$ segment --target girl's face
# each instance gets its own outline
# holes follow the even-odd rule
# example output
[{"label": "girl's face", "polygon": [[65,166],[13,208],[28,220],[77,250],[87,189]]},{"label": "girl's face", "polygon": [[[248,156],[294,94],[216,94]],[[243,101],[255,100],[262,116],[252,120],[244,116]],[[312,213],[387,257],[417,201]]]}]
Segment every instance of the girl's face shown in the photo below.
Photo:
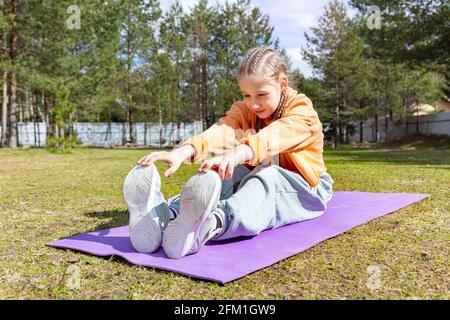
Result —
[{"label": "girl's face", "polygon": [[265,79],[262,80],[254,75],[248,76],[241,76],[238,82],[240,88],[245,102],[248,108],[256,114],[259,118],[264,119],[268,118],[275,110],[279,104],[281,93],[281,89],[285,89],[287,86],[287,78],[283,76],[280,80],[278,86]]}]

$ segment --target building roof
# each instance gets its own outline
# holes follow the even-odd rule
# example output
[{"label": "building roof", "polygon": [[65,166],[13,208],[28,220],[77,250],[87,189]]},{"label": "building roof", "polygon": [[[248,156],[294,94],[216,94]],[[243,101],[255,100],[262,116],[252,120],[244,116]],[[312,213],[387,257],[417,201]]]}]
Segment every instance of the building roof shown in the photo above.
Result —
[{"label": "building roof", "polygon": [[419,104],[419,106],[418,107],[414,106],[413,105],[411,109],[415,111],[411,114],[414,116],[426,115],[438,112],[449,112],[450,110],[450,103],[443,99],[441,99],[432,104]]}]

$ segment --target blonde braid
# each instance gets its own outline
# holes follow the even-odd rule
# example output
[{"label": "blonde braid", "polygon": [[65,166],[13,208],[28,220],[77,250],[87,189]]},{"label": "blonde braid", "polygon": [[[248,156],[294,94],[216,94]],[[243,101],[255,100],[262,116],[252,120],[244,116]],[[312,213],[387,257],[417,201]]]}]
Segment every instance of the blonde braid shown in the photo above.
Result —
[{"label": "blonde braid", "polygon": [[257,65],[262,56],[266,53],[268,49],[267,48],[263,48],[257,53],[252,62],[250,70],[250,73],[256,73],[256,71]]},{"label": "blonde braid", "polygon": [[[278,120],[280,118],[286,107],[288,98],[286,91],[287,90],[283,90],[281,93],[280,100],[278,105],[274,112],[272,113],[272,117],[274,120]],[[263,125],[263,122],[260,117],[256,117],[256,125],[255,129],[257,133],[258,132],[262,129]]]},{"label": "blonde braid", "polygon": [[255,52],[259,50],[259,48],[252,48],[247,54],[245,58],[241,64],[240,71],[240,73],[243,73],[245,69],[247,69],[248,62],[250,58]]},{"label": "blonde braid", "polygon": [[[245,75],[256,74],[258,67],[262,58],[267,52],[271,52],[271,55],[266,58],[265,69],[262,70],[264,75],[270,79],[276,81],[282,73],[288,73],[287,67],[283,60],[279,57],[273,49],[269,48],[254,48],[249,51],[241,64],[237,78],[239,81],[239,77]],[[279,103],[277,107],[271,115],[272,119],[277,120],[281,117],[286,107],[288,98],[286,90],[282,90]],[[256,121],[255,128],[257,133],[263,126],[263,120],[256,116]],[[267,73],[270,70],[272,74]]]}]

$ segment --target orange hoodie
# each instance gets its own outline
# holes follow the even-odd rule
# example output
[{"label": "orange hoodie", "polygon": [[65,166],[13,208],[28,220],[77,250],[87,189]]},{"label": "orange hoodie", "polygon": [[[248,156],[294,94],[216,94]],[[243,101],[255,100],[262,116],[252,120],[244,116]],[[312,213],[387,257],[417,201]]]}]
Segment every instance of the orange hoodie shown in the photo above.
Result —
[{"label": "orange hoodie", "polygon": [[256,134],[255,129],[257,116],[246,105],[243,101],[238,101],[233,104],[229,111],[208,129],[200,134],[189,139],[180,145],[190,144],[195,149],[195,153],[190,162],[202,161],[207,156],[215,156],[223,154],[228,150],[240,144],[246,144],[252,149],[254,157],[251,161],[244,163],[253,166],[263,163],[275,163],[288,170],[300,173],[312,187],[316,187],[320,181],[319,175],[326,171],[323,159],[323,138],[322,125],[310,99],[288,86],[287,92],[287,105],[279,119],[263,119],[263,128]]}]

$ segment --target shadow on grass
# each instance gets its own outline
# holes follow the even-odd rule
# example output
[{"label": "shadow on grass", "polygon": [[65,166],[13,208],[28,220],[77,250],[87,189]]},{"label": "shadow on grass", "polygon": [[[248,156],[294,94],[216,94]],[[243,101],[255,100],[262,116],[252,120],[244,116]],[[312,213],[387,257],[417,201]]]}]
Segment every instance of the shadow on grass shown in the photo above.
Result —
[{"label": "shadow on grass", "polygon": [[124,210],[105,210],[107,211],[86,212],[85,215],[91,218],[100,219],[108,219],[108,220],[96,226],[95,230],[99,230],[117,227],[128,225],[129,221],[129,215],[128,211]]}]

